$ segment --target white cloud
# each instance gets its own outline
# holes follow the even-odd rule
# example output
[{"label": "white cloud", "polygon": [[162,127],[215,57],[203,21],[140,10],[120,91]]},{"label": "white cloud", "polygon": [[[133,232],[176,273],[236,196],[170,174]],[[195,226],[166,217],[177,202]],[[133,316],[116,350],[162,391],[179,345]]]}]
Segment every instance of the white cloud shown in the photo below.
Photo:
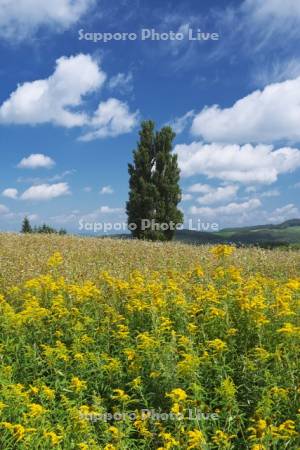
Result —
[{"label": "white cloud", "polygon": [[188,201],[192,199],[192,195],[190,194],[182,194],[181,202],[182,201]]},{"label": "white cloud", "polygon": [[212,204],[225,202],[235,198],[238,190],[238,187],[233,185],[229,185],[227,186],[221,186],[216,188],[210,187],[209,192],[208,192],[202,196],[197,199],[197,202],[202,205],[210,205]]},{"label": "white cloud", "polygon": [[268,64],[268,61],[263,65],[259,65],[254,74],[253,79],[254,83],[258,86],[265,86],[272,83],[285,81],[290,79],[294,79],[300,76],[300,58],[292,57],[288,59],[282,58],[278,60],[272,61]]},{"label": "white cloud", "polygon": [[100,191],[100,194],[113,194],[114,192],[113,188],[112,187],[108,185],[109,186],[103,186]]},{"label": "white cloud", "polygon": [[92,190],[93,189],[89,186],[87,186],[83,188],[83,191],[87,193],[90,193]]},{"label": "white cloud", "polygon": [[114,137],[122,134],[131,132],[137,123],[138,117],[138,111],[132,113],[126,103],[114,98],[100,102],[96,111],[91,115],[83,110],[85,96],[99,90],[106,80],[106,75],[101,69],[96,61],[89,55],[79,54],[75,56],[62,57],[57,60],[54,73],[47,78],[21,84],[0,107],[0,124],[25,124],[32,125],[49,123],[67,128],[78,127],[85,127],[85,133],[79,140],[88,141],[99,138]]},{"label": "white cloud", "polygon": [[27,169],[46,168],[52,168],[55,164],[54,160],[47,156],[42,154],[31,154],[30,156],[21,160],[17,167],[23,169]]},{"label": "white cloud", "polygon": [[300,77],[295,79],[269,85],[263,90],[258,90],[239,100],[231,107],[222,109],[217,105],[206,107],[196,116],[193,122],[192,129],[193,134],[201,136],[207,141],[211,141],[231,143],[239,143],[243,144],[248,142],[265,143],[270,143],[282,140],[293,141],[300,141],[300,129],[299,125],[300,111]]},{"label": "white cloud", "polygon": [[180,117],[176,118],[170,122],[169,126],[170,125],[176,134],[180,134],[188,127],[192,120],[195,115],[194,111],[192,110],[190,111],[187,112],[187,113]]},{"label": "white cloud", "polygon": [[108,206],[101,206],[98,211],[100,212],[98,213],[105,213],[103,214],[112,213],[116,213],[121,212],[124,210],[121,208],[112,208]]},{"label": "white cloud", "polygon": [[94,129],[88,132],[79,138],[82,141],[90,141],[99,138],[112,137],[131,132],[136,125],[138,120],[138,111],[131,113],[127,104],[114,98],[111,98],[106,101],[99,104],[99,106],[89,124],[89,126]]},{"label": "white cloud", "polygon": [[5,38],[14,40],[15,42],[32,35],[42,27],[46,26],[58,31],[66,29],[76,23],[90,8],[94,4],[94,0],[53,0],[49,1],[37,0],[0,0],[0,35]]},{"label": "white cloud", "polygon": [[286,25],[287,20],[291,19],[293,21],[300,21],[300,4],[298,0],[285,0],[284,2],[281,0],[245,0],[243,6],[244,11],[249,13],[252,17],[251,18],[259,22],[268,22],[269,27],[272,29],[277,25],[277,27]]},{"label": "white cloud", "polygon": [[133,79],[133,75],[130,71],[127,75],[123,73],[119,73],[111,78],[108,83],[108,88],[112,90],[118,90],[122,93],[127,93],[132,91],[133,89],[132,83]]},{"label": "white cloud", "polygon": [[0,205],[0,215],[9,213],[9,210],[5,205],[1,204]]},{"label": "white cloud", "polygon": [[223,220],[223,216],[229,216],[238,215],[242,216],[245,212],[246,213],[253,211],[261,206],[261,201],[256,198],[242,203],[237,203],[233,202],[228,204],[224,206],[212,207],[200,207],[192,206],[190,209],[190,213],[194,215],[200,215],[203,217],[215,218],[218,217]]},{"label": "white cloud", "polygon": [[206,194],[210,192],[210,186],[206,184],[197,183],[192,185],[187,189],[189,191],[187,192],[198,193]]},{"label": "white cloud", "polygon": [[255,195],[259,195],[260,198],[267,198],[280,196],[280,192],[279,189],[275,189],[265,190],[261,191],[262,186],[249,186],[245,188],[245,192],[249,194],[255,193]]},{"label": "white cloud", "polygon": [[70,191],[68,183],[59,183],[55,184],[43,184],[29,187],[20,197],[23,200],[36,200],[43,201],[52,199],[60,197],[65,195],[69,195]]},{"label": "white cloud", "polygon": [[27,216],[30,221],[37,221],[39,218],[38,214],[28,214]]},{"label": "white cloud", "polygon": [[2,192],[2,194],[3,196],[11,199],[17,199],[18,197],[18,190],[14,188],[8,188],[6,189]]},{"label": "white cloud", "polygon": [[293,204],[288,204],[283,207],[276,208],[272,213],[268,215],[268,221],[272,223],[280,223],[285,221],[286,220],[299,217],[300,216],[300,212],[298,208]]},{"label": "white cloud", "polygon": [[249,193],[253,193],[257,192],[257,187],[255,186],[247,186],[245,189],[246,192]]},{"label": "white cloud", "polygon": [[300,10],[300,4],[298,0],[265,0],[245,0],[235,11],[235,22],[234,24],[240,35],[244,32],[244,39],[239,39],[239,45],[242,40],[247,42],[249,52],[260,52],[268,48],[274,49],[275,47],[279,50],[283,49],[286,54],[288,50],[288,43],[295,39],[299,38]]},{"label": "white cloud", "polygon": [[73,175],[73,174],[77,171],[73,169],[71,170],[65,170],[64,172],[56,174],[52,176],[44,177],[18,177],[17,180],[18,183],[42,184],[48,183],[52,183],[60,181],[69,176]]},{"label": "white cloud", "polygon": [[263,192],[264,193],[260,194],[260,197],[270,198],[271,197],[276,197],[280,196],[280,191],[277,189],[272,189],[274,190],[270,190]]},{"label": "white cloud", "polygon": [[77,171],[74,169],[70,170],[65,170],[64,172],[54,175],[53,176],[48,178],[48,182],[52,182],[59,181],[69,176],[73,175]]},{"label": "white cloud", "polygon": [[206,184],[197,183],[190,186],[186,191],[193,193],[199,193],[203,195],[197,198],[197,202],[202,205],[208,205],[212,204],[225,202],[235,198],[238,190],[238,186],[232,185],[222,186],[218,187],[214,187]]},{"label": "white cloud", "polygon": [[194,142],[190,144],[182,144],[175,147],[182,176],[187,177],[199,174],[205,175],[209,178],[217,178],[226,181],[243,183],[248,184],[254,183],[259,184],[270,184],[276,181],[279,175],[295,171],[300,165],[300,151],[294,148],[286,147],[275,150],[272,145],[261,145],[253,146],[249,144],[242,146],[237,145],[205,144],[201,142]]},{"label": "white cloud", "polygon": [[96,61],[94,61],[90,55],[79,54],[75,56],[57,58],[55,72],[48,78],[25,83],[20,85],[0,107],[0,123],[7,124],[35,124],[50,123],[66,127],[82,126],[88,123],[89,119],[85,113],[80,111],[74,112],[69,109],[81,106],[84,96],[100,88],[103,84],[106,78],[105,73],[101,71]]}]

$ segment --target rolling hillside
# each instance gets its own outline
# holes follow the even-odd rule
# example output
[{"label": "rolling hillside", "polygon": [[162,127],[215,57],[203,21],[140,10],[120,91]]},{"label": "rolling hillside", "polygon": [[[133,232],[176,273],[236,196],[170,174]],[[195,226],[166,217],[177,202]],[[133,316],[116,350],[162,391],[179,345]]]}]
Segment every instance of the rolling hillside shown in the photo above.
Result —
[{"label": "rolling hillside", "polygon": [[269,247],[289,245],[300,245],[300,219],[292,219],[277,225],[270,224],[247,227],[222,229],[221,231],[212,233],[184,230],[177,231],[175,239],[183,242],[200,244],[211,243],[233,243],[239,245],[257,245],[265,247]]}]

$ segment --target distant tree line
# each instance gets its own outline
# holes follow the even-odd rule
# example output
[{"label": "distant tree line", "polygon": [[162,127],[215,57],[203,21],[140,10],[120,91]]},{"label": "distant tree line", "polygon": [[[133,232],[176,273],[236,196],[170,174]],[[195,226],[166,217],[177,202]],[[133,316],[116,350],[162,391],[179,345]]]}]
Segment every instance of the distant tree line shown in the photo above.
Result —
[{"label": "distant tree line", "polygon": [[36,234],[53,234],[66,235],[67,231],[66,230],[62,228],[58,230],[46,224],[42,224],[41,226],[36,226],[32,227],[28,218],[29,217],[25,217],[22,223],[21,233]]}]

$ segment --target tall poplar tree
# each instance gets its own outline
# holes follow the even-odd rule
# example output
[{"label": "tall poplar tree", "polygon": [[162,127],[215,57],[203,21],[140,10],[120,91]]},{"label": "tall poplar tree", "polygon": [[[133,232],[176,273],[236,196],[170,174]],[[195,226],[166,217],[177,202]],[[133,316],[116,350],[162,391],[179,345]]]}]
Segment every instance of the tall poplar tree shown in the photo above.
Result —
[{"label": "tall poplar tree", "polygon": [[[141,129],[139,133],[140,137],[137,148],[133,153],[133,164],[129,164],[129,184],[130,190],[127,205],[128,224],[130,225],[133,236],[140,239],[163,240],[171,240],[174,234],[174,228],[172,231],[172,223],[177,224],[182,223],[183,219],[183,215],[177,206],[181,199],[181,191],[179,185],[180,174],[177,162],[177,156],[171,153],[175,134],[170,127],[165,127],[155,133],[155,125],[153,121],[144,121],[141,125]],[[149,228],[142,229],[142,220],[147,220],[157,224],[168,224],[169,228],[165,230]]]},{"label": "tall poplar tree", "polygon": [[[176,135],[173,131],[171,127],[164,127],[156,134],[155,149],[155,169],[153,172],[153,181],[159,194],[156,203],[156,220],[158,223],[175,224],[179,224],[183,222],[183,214],[178,208],[178,204],[181,200],[181,190],[179,185],[180,177],[180,172],[177,160],[177,155],[172,153],[174,140]],[[161,232],[159,238],[162,240],[172,240],[175,230],[170,227],[169,228]]]}]

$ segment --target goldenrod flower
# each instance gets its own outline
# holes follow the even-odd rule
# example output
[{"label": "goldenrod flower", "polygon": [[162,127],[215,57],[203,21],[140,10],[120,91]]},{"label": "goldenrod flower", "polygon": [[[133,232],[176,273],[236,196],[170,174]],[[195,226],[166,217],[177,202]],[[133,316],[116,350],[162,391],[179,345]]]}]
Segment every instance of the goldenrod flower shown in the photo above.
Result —
[{"label": "goldenrod flower", "polygon": [[200,430],[196,429],[192,430],[194,431],[188,431],[188,437],[189,437],[188,441],[188,445],[187,449],[189,450],[194,449],[203,449],[206,442],[204,435]]},{"label": "goldenrod flower", "polygon": [[300,334],[300,327],[297,327],[291,323],[285,323],[284,326],[277,330],[278,333],[281,333],[289,335],[295,335],[295,336]]},{"label": "goldenrod flower", "polygon": [[88,444],[84,443],[79,443],[78,446],[79,449],[82,450],[89,450],[89,448],[90,448]]},{"label": "goldenrod flower", "polygon": [[163,439],[164,443],[164,448],[167,450],[168,450],[180,444],[179,443],[171,434],[172,433],[162,432],[158,435]]},{"label": "goldenrod flower", "polygon": [[230,435],[226,433],[221,430],[217,430],[213,436],[212,439],[213,442],[221,448],[223,449],[224,448],[225,449],[231,446],[231,440],[236,436],[234,435]]},{"label": "goldenrod flower", "polygon": [[216,339],[209,341],[208,340],[208,344],[209,348],[210,348],[216,352],[222,352],[227,349],[227,344],[223,341],[222,340],[217,338],[218,339]]},{"label": "goldenrod flower", "polygon": [[186,392],[180,388],[176,388],[171,391],[171,392],[166,394],[166,397],[170,397],[171,398],[173,402],[182,402],[186,400],[187,396]]},{"label": "goldenrod flower", "polygon": [[86,389],[87,384],[86,381],[81,380],[77,377],[72,377],[71,382],[71,388],[77,392],[80,392]]},{"label": "goldenrod flower", "polygon": [[48,266],[52,268],[54,268],[60,266],[63,262],[63,258],[60,252],[55,252],[48,260]]},{"label": "goldenrod flower", "polygon": [[115,389],[112,391],[116,394],[111,398],[124,402],[128,400],[129,400],[129,396],[123,391],[125,390],[119,389]]},{"label": "goldenrod flower", "polygon": [[56,434],[55,432],[51,431],[45,431],[44,433],[44,437],[49,439],[50,441],[53,446],[57,445],[62,441],[63,437]]},{"label": "goldenrod flower", "polygon": [[213,255],[219,258],[230,256],[234,251],[236,249],[232,246],[228,245],[218,245],[214,247],[209,251],[213,254]]},{"label": "goldenrod flower", "polygon": [[33,417],[37,417],[41,416],[46,413],[47,410],[41,405],[39,404],[33,403],[28,405],[29,413],[30,416]]}]

